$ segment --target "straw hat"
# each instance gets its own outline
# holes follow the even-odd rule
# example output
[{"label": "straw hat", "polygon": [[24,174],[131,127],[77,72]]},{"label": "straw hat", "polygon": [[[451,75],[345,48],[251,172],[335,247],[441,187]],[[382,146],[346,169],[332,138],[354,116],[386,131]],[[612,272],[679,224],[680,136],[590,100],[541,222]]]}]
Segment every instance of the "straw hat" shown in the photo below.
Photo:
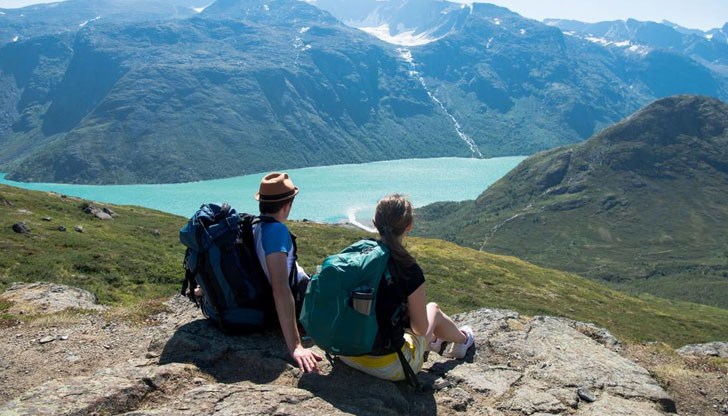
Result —
[{"label": "straw hat", "polygon": [[295,187],[288,174],[284,173],[275,172],[266,175],[261,181],[259,189],[255,196],[255,199],[262,202],[278,202],[287,200],[292,198],[299,192],[299,188]]}]

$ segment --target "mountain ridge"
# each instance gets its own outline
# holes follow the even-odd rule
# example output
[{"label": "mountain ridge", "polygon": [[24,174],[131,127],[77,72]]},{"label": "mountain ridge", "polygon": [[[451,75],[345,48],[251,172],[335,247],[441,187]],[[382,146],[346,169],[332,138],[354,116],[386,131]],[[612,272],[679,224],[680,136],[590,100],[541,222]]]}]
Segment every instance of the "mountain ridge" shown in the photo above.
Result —
[{"label": "mountain ridge", "polygon": [[[468,246],[521,257],[536,263],[577,273],[634,293],[649,292],[656,295],[727,307],[724,301],[728,285],[721,227],[728,214],[723,207],[728,181],[728,153],[724,150],[728,140],[728,105],[716,99],[696,96],[677,96],[656,101],[612,127],[579,144],[550,150],[530,157],[473,201],[436,204],[420,209],[417,234],[441,237]],[[685,291],[680,281],[690,281],[690,291]]]},{"label": "mountain ridge", "polygon": [[[411,16],[383,15],[386,19],[429,17],[437,41],[415,46],[391,45],[343,23],[305,1],[221,0],[185,19],[106,22],[103,18],[76,30],[30,38],[0,47],[0,84],[6,93],[0,97],[0,168],[13,180],[102,184],[179,182],[235,176],[267,170],[417,157],[525,155],[584,140],[658,97],[690,92],[728,99],[728,70],[695,58],[706,44],[693,42],[694,48],[631,50],[593,42],[489,4],[476,4],[471,7],[440,2],[392,2],[422,11]],[[439,21],[438,10],[448,10],[454,20]],[[409,31],[414,20],[400,27]]]}]

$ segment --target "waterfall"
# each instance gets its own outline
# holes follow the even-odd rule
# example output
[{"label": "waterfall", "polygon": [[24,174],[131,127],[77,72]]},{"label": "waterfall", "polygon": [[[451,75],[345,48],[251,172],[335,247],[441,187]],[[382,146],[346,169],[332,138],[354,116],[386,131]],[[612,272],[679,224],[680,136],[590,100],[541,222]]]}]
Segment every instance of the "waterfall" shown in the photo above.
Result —
[{"label": "waterfall", "polygon": [[451,120],[457,134],[469,147],[474,157],[482,158],[483,157],[476,144],[462,129],[461,125],[445,106],[443,102],[438,99],[428,87],[422,75],[417,71],[413,56],[411,52],[408,48],[397,48],[396,50],[399,54],[400,58],[407,63],[410,67],[409,75],[415,79],[418,80],[428,95],[442,110]]}]

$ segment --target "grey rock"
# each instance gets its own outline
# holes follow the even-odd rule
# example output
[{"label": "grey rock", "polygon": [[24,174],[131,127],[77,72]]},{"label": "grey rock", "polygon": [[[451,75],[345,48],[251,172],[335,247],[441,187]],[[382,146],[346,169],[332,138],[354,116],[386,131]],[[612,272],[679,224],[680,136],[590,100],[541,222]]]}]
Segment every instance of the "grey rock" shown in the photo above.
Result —
[{"label": "grey rock", "polygon": [[107,207],[103,207],[102,210],[105,213],[111,216],[112,217],[118,217],[118,214],[114,211]]},{"label": "grey rock", "polygon": [[0,299],[11,302],[12,306],[6,313],[11,314],[38,313],[54,313],[70,308],[92,310],[102,310],[106,308],[97,304],[96,296],[85,290],[52,283],[16,283],[0,295]]},{"label": "grey rock", "polygon": [[577,394],[581,400],[583,400],[586,402],[591,403],[597,400],[596,396],[588,389],[586,388],[580,388],[577,390]]},{"label": "grey rock", "polygon": [[666,414],[653,404],[654,403],[629,400],[618,396],[613,396],[606,392],[595,402],[587,406],[581,406],[575,414],[575,416],[633,416],[637,415],[642,416],[653,416],[664,415]]},{"label": "grey rock", "polygon": [[110,215],[104,212],[97,212],[93,214],[97,218],[103,220],[110,220],[114,218]]},{"label": "grey rock", "polygon": [[677,350],[677,353],[684,356],[694,356],[713,357],[728,358],[728,342],[710,342],[712,343],[686,345]]},{"label": "grey rock", "polygon": [[111,220],[116,214],[111,210],[107,208],[100,208],[92,204],[85,204],[82,208],[84,212],[102,220]]},{"label": "grey rock", "polygon": [[[527,320],[512,312],[487,310],[483,309],[454,317],[458,323],[473,326],[476,336],[476,353],[472,364],[460,364],[445,375],[458,386],[502,398],[496,401],[499,410],[506,412],[519,412],[523,414],[546,413],[562,413],[577,406],[581,409],[600,403],[600,409],[608,409],[608,403],[602,403],[604,396],[621,398],[615,415],[632,402],[635,414],[639,414],[646,402],[659,413],[674,411],[675,403],[645,369],[621,356],[607,346],[615,349],[619,342],[597,328],[562,318],[537,317]],[[577,392],[567,386],[578,386],[596,393],[594,403],[578,403]],[[613,414],[607,410],[600,414]]]},{"label": "grey rock", "polygon": [[55,341],[55,337],[51,336],[44,336],[46,337],[42,337],[39,341],[40,344],[44,344],[49,343]]},{"label": "grey rock", "polygon": [[[671,400],[644,369],[622,357],[580,329],[580,324],[565,319],[546,317],[525,318],[512,311],[483,309],[453,317],[460,324],[469,324],[475,331],[476,349],[467,360],[449,360],[432,352],[418,378],[431,389],[423,393],[414,392],[405,382],[395,383],[373,378],[348,367],[337,360],[320,362],[320,374],[303,374],[293,366],[284,342],[277,331],[243,336],[227,336],[199,316],[200,312],[180,296],[168,301],[169,309],[155,319],[156,326],[138,329],[148,340],[148,347],[135,358],[87,376],[47,381],[0,406],[0,414],[83,414],[166,415],[330,415],[446,415],[458,414],[498,416],[573,414],[580,415],[665,415],[670,409]],[[89,332],[113,333],[121,328],[107,321]],[[69,363],[84,359],[79,352],[72,353],[66,349],[62,354]],[[124,351],[124,345],[113,342],[113,351]]]},{"label": "grey rock", "polygon": [[67,380],[52,380],[28,391],[0,408],[0,414],[27,415],[64,415],[101,413],[108,414],[116,414],[134,410],[144,397],[152,391],[162,388],[170,378],[184,376],[186,366],[178,363],[173,365],[141,369],[125,366],[101,370],[91,376],[73,377]]},{"label": "grey rock", "polygon": [[30,227],[24,222],[21,222],[23,221],[13,224],[12,228],[14,232],[22,234],[29,234],[31,231]]},{"label": "grey rock", "polygon": [[458,384],[464,384],[473,390],[480,393],[484,393],[492,397],[499,397],[510,391],[513,385],[520,380],[523,376],[521,372],[506,368],[485,367],[474,364],[463,363],[452,370],[448,372],[448,377]]},{"label": "grey rock", "polygon": [[58,228],[59,231],[64,232],[67,230],[65,226],[60,225]]},{"label": "grey rock", "polygon": [[529,415],[536,413],[542,413],[559,414],[567,411],[568,406],[545,388],[545,386],[539,383],[531,383],[519,387],[511,398],[500,404],[499,408],[502,410],[515,411]]}]

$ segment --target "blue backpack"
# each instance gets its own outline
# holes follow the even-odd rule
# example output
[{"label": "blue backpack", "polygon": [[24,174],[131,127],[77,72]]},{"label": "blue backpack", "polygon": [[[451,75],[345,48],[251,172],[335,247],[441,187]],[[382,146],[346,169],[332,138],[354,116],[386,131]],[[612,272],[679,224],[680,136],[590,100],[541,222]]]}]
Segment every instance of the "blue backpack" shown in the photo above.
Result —
[{"label": "blue backpack", "polygon": [[[253,225],[261,221],[276,221],[270,218],[238,213],[228,205],[203,204],[200,208],[180,230],[180,242],[187,247],[184,264],[186,274],[182,287],[182,294],[186,295],[200,307],[206,317],[215,322],[226,332],[247,332],[262,329],[274,310],[271,287],[260,264],[253,235]],[[198,285],[202,291],[202,297],[194,296],[194,290]]]}]

